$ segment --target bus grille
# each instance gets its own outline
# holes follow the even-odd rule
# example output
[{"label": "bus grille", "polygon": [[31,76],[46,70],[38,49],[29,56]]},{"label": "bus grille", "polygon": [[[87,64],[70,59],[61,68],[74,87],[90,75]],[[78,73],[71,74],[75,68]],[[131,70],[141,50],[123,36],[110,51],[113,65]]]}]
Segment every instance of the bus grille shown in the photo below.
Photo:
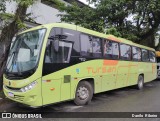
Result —
[{"label": "bus grille", "polygon": [[13,99],[18,100],[16,101],[21,101],[21,102],[24,100],[24,96],[16,95],[14,95]]},{"label": "bus grille", "polygon": [[[23,102],[22,101],[24,100],[24,96],[16,95],[13,96],[15,97],[9,97],[15,100]],[[14,88],[6,86],[4,87],[12,91],[19,92],[20,92],[20,88]]]},{"label": "bus grille", "polygon": [[7,86],[5,86],[6,88],[12,91],[19,92],[21,92],[20,88],[14,88]]}]

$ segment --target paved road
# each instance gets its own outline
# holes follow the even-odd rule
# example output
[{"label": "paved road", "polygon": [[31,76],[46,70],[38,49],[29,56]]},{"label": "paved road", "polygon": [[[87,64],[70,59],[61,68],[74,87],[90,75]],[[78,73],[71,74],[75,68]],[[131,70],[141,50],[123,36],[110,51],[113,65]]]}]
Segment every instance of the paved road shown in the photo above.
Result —
[{"label": "paved road", "polygon": [[[129,87],[107,92],[94,95],[92,101],[89,105],[83,106],[77,106],[71,101],[66,102],[45,107],[44,108],[36,109],[25,108],[16,103],[6,99],[1,99],[0,102],[0,112],[50,112],[50,113],[45,115],[53,116],[52,115],[56,112],[160,112],[160,80],[156,80],[146,84],[145,85],[144,89],[140,91],[136,89],[133,87]],[[160,119],[159,119],[153,118],[155,119],[144,119],[147,121],[160,121]],[[111,120],[115,121],[119,121],[120,120],[114,119]],[[75,119],[79,121],[83,120],[84,119]],[[97,121],[100,119],[93,119]],[[123,119],[127,121],[129,119]],[[60,119],[54,119],[57,120],[62,120]],[[92,120],[92,119],[88,119],[88,120]],[[100,120],[104,120],[106,119],[102,119]],[[69,119],[66,120],[70,121]],[[48,120],[50,119],[45,119]],[[135,119],[130,119],[133,120]]]}]

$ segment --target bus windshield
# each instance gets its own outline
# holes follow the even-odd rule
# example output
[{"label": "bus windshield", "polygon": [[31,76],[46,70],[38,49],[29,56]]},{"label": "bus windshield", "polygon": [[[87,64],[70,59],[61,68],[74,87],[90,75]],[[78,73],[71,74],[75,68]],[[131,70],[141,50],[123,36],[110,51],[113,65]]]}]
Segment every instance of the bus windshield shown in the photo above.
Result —
[{"label": "bus windshield", "polygon": [[7,62],[6,67],[6,72],[13,73],[22,73],[31,70],[36,67],[36,66],[38,62],[41,49],[42,44],[45,34],[46,29],[40,29],[38,30],[32,31],[21,34],[17,36],[10,50],[10,51]]}]

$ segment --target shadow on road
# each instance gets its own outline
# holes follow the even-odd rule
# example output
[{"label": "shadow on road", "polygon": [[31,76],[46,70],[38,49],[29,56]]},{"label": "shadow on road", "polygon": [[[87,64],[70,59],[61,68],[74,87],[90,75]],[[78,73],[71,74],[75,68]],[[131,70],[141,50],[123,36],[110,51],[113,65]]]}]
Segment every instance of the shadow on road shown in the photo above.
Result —
[{"label": "shadow on road", "polygon": [[84,106],[76,106],[73,101],[69,101],[56,104],[54,104],[44,107],[33,109],[35,108],[30,108],[18,103],[12,101],[5,98],[0,100],[0,112],[72,112],[77,111],[82,109],[83,107],[88,108],[92,107],[96,105],[101,105],[103,103],[110,103],[121,99],[128,98],[130,96],[144,95],[141,93],[147,92],[151,90],[152,90],[158,86],[160,87],[160,80],[156,80],[145,84],[144,89],[142,90],[137,90],[134,86],[122,88],[97,94],[94,95],[92,100],[91,104]]}]

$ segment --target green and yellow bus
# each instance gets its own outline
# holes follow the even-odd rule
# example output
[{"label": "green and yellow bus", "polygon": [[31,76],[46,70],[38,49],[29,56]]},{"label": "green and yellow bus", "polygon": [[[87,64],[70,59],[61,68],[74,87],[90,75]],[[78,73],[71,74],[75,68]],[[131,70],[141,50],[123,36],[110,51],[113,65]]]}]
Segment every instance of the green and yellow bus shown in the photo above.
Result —
[{"label": "green and yellow bus", "polygon": [[144,83],[154,80],[157,75],[157,71],[155,53],[154,49],[137,44],[125,39],[116,37],[112,35],[107,35],[100,33],[74,25],[63,23],[54,23],[52,24],[42,25],[28,30],[18,34],[10,50],[10,51],[4,74],[4,85],[3,87],[5,95],[10,99],[23,104],[33,107],[37,107],[69,100],[73,100],[78,105],[88,104],[91,100],[94,94],[106,91],[133,85],[137,85],[138,89],[142,89]]},{"label": "green and yellow bus", "polygon": [[160,51],[156,51],[156,55],[157,65],[157,79],[160,79]]}]

